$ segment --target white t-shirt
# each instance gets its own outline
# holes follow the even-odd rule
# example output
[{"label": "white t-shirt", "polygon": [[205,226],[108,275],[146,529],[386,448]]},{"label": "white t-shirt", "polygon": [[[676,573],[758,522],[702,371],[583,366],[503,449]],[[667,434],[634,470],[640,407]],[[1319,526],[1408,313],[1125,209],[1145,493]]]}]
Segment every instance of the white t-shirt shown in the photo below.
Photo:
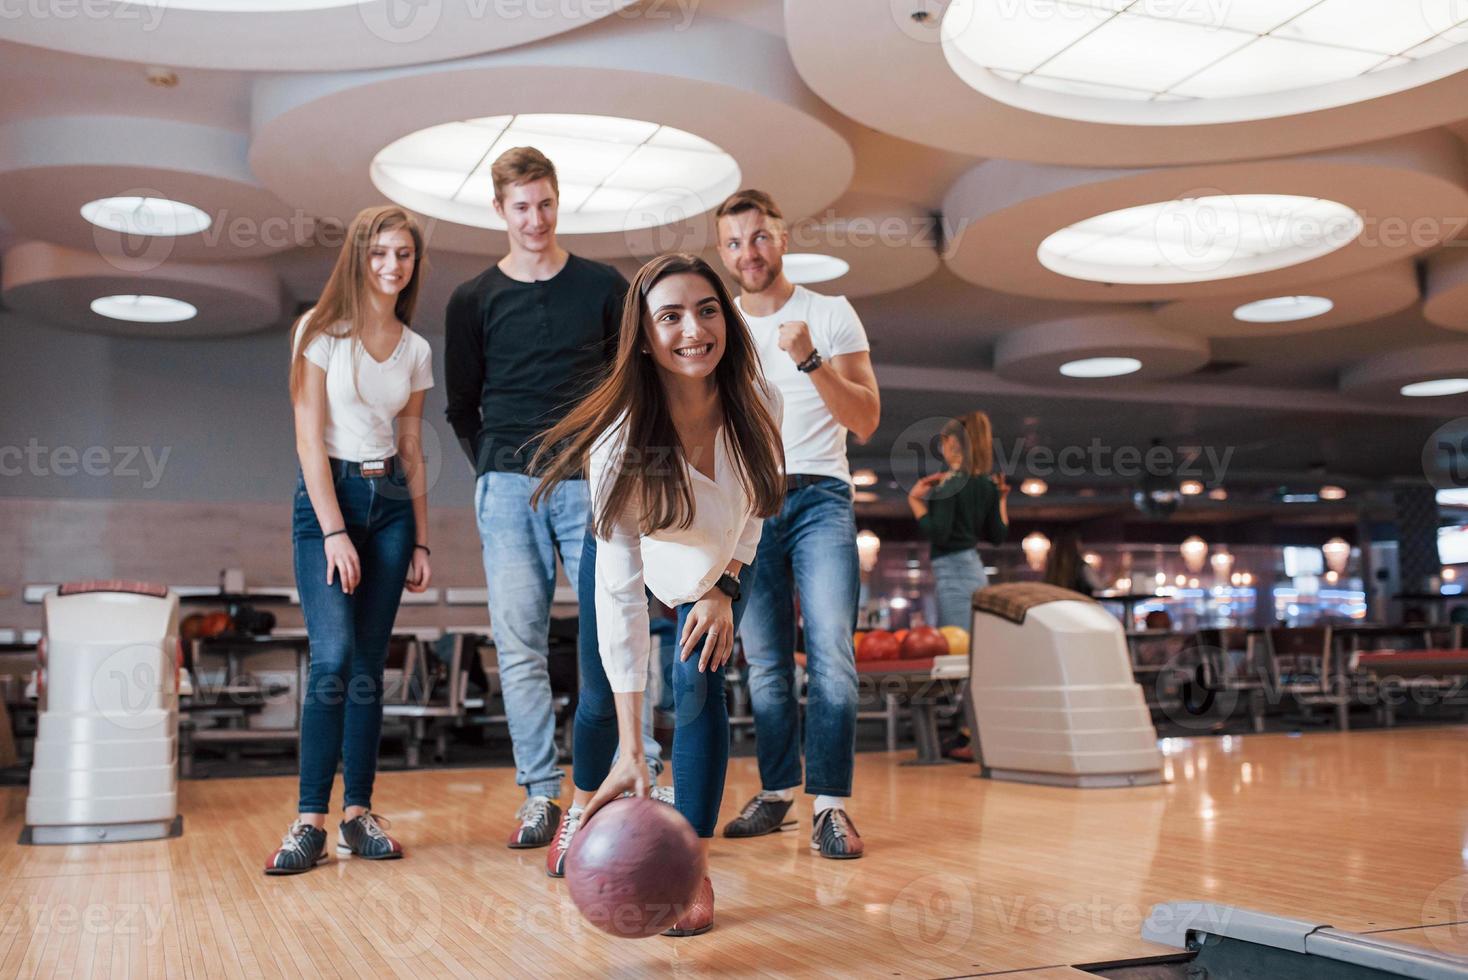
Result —
[{"label": "white t-shirt", "polygon": [[790,299],[780,310],[769,316],[750,316],[739,307],[751,330],[759,352],[765,377],[779,389],[785,403],[782,430],[786,473],[835,477],[850,484],[851,478],[846,449],[847,429],[834,418],[809,376],[798,371],[790,355],[779,348],[779,325],[791,321],[806,321],[814,347],[826,361],[839,355],[870,350],[867,337],[855,310],[844,296],[824,296],[797,284]]},{"label": "white t-shirt", "polygon": [[[348,337],[333,336],[331,329],[315,337],[304,352],[305,358],[325,371],[328,408],[324,434],[325,446],[329,457],[356,462],[385,459],[397,454],[393,421],[406,404],[411,393],[434,387],[431,347],[424,338],[405,326],[397,347],[385,361],[377,362],[361,345]],[[294,336],[297,346],[305,323],[305,316],[298,322]]]}]

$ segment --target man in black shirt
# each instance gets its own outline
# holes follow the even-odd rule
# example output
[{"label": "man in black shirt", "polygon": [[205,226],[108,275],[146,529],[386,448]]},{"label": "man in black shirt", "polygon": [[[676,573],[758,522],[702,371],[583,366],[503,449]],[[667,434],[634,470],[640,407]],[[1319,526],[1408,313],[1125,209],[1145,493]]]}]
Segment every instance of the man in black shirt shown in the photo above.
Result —
[{"label": "man in black shirt", "polygon": [[486,572],[492,630],[519,783],[528,793],[508,842],[511,848],[549,845],[559,821],[563,771],[558,768],[548,654],[550,606],[555,586],[557,552],[570,582],[576,583],[590,509],[585,480],[562,482],[537,511],[528,502],[536,481],[524,471],[536,448],[535,436],[560,420],[568,409],[589,391],[613,356],[627,282],[614,268],[569,254],[555,240],[558,188],[554,165],[536,149],[521,146],[504,152],[492,166],[496,212],[506,223],[511,248],[506,258],[456,289],[447,307],[445,367],[448,419],[477,473],[475,507]]}]

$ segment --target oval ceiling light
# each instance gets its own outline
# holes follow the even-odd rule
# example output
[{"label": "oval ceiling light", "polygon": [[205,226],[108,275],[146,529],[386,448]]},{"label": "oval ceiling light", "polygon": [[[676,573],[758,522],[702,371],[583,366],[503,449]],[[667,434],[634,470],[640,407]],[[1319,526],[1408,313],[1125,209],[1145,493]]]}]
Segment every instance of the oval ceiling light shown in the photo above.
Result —
[{"label": "oval ceiling light", "polygon": [[1135,373],[1141,369],[1142,363],[1139,359],[1130,357],[1094,357],[1074,360],[1063,364],[1058,369],[1061,374],[1066,377],[1087,379],[1115,377]]},{"label": "oval ceiling light", "polygon": [[1316,296],[1280,296],[1243,304],[1235,309],[1233,315],[1236,320],[1252,323],[1277,323],[1303,320],[1323,315],[1335,308],[1332,299]]},{"label": "oval ceiling light", "polygon": [[1326,199],[1274,194],[1236,194],[1185,198],[1132,207],[1097,215],[1054,232],[1041,241],[1036,253],[1039,263],[1059,275],[1094,282],[1155,285],[1213,281],[1275,270],[1313,260],[1352,243],[1365,226],[1360,216],[1349,207]]},{"label": "oval ceiling light", "polygon": [[84,204],[80,210],[84,219],[96,226],[120,233],[157,237],[180,237],[200,232],[211,226],[212,220],[207,213],[190,204],[157,197],[120,196],[97,199]]},{"label": "oval ceiling light", "polygon": [[1468,391],[1468,378],[1443,378],[1406,384],[1400,388],[1400,394],[1407,397],[1433,397],[1460,394]]},{"label": "oval ceiling light", "polygon": [[788,279],[793,283],[800,284],[830,281],[845,275],[850,269],[849,263],[837,257],[814,253],[788,253],[783,258],[784,270]]},{"label": "oval ceiling light", "polygon": [[1020,492],[1028,496],[1040,496],[1046,494],[1048,490],[1048,484],[1044,480],[1037,478],[1027,478],[1020,483]]},{"label": "oval ceiling light", "polygon": [[[1257,0],[1231,3],[1143,2],[1132,4],[1087,0],[1017,3],[1012,0],[954,0],[943,14],[941,43],[948,65],[963,82],[983,95],[1033,112],[1089,122],[1127,122],[1157,125],[1239,122],[1299,112],[1302,95],[1312,111],[1359,102],[1362,93],[1334,83],[1400,69],[1431,58],[1446,72],[1445,61],[1459,56],[1468,33],[1456,26],[1464,17],[1448,0],[1428,0],[1409,17],[1398,0]],[[1424,81],[1421,71],[1396,73],[1397,87],[1410,87]]]},{"label": "oval ceiling light", "polygon": [[479,118],[435,125],[400,138],[378,152],[369,167],[372,184],[390,199],[422,214],[470,226],[503,230],[506,225],[494,213],[490,166],[503,151],[516,146],[534,146],[556,162],[560,196],[558,231],[564,234],[627,232],[671,224],[707,212],[740,186],[741,172],[735,159],[717,145],[685,131],[656,123],[619,117],[581,114],[523,114]]},{"label": "oval ceiling light", "polygon": [[94,313],[112,319],[146,323],[167,323],[185,321],[197,316],[197,308],[189,303],[168,297],[153,295],[121,295],[102,296],[92,301],[90,308]]}]

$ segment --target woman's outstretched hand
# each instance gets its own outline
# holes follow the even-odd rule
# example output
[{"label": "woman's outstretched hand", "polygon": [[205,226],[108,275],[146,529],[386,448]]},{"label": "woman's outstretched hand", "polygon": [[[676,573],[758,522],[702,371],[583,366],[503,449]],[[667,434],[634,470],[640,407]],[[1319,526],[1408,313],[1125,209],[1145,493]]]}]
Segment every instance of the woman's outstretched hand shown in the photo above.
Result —
[{"label": "woman's outstretched hand", "polygon": [[583,826],[595,812],[607,803],[620,797],[630,790],[634,796],[645,797],[649,795],[651,786],[645,757],[639,747],[636,752],[627,752],[624,746],[608,775],[586,806],[582,815]]}]

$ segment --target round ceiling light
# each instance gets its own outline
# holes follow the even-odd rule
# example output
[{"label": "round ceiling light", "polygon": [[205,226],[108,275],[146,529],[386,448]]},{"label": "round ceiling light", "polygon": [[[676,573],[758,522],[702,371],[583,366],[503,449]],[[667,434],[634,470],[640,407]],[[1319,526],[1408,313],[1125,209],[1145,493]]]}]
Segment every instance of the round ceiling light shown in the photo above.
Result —
[{"label": "round ceiling light", "polygon": [[1058,370],[1064,376],[1074,378],[1103,378],[1120,376],[1138,372],[1143,365],[1139,359],[1128,357],[1093,357],[1070,361],[1061,365]]},{"label": "round ceiling light", "polygon": [[112,295],[98,298],[92,301],[90,308],[94,313],[112,319],[148,323],[164,323],[179,322],[191,319],[197,315],[197,308],[189,303],[168,297],[153,295]]},{"label": "round ceiling light", "polygon": [[[1444,74],[1454,71],[1468,33],[1460,25],[1468,16],[1449,0],[1427,0],[1408,15],[1397,0],[1237,0],[1223,4],[1144,0],[1131,3],[1114,0],[954,0],[944,13],[941,44],[949,66],[967,85],[992,98],[1047,115],[1093,122],[1129,121],[1162,125],[1234,122],[1344,105],[1364,98],[1359,90],[1311,91],[1338,82],[1395,70],[1431,59]],[[1424,81],[1423,71],[1399,73],[1393,91],[1411,87]]]},{"label": "round ceiling light", "polygon": [[124,234],[159,237],[179,237],[197,233],[208,228],[213,221],[207,213],[190,204],[156,197],[120,196],[92,200],[79,209],[84,219],[96,226]]},{"label": "round ceiling light", "polygon": [[506,227],[494,212],[490,166],[503,151],[516,146],[534,146],[556,163],[559,191],[558,231],[565,234],[623,232],[666,225],[710,210],[740,186],[741,172],[734,158],[715,144],[690,133],[656,123],[618,117],[580,114],[527,114],[486,117],[437,125],[406,135],[380,150],[370,165],[370,177],[377,189],[394,201],[420,213],[466,225],[501,230]]},{"label": "round ceiling light", "polygon": [[1468,378],[1443,378],[1406,384],[1400,388],[1400,395],[1408,397],[1430,397],[1460,394],[1468,391]]},{"label": "round ceiling light", "polygon": [[787,253],[783,259],[784,270],[790,282],[799,284],[814,283],[829,281],[845,275],[850,269],[849,263],[837,257],[814,253]]},{"label": "round ceiling light", "polygon": [[1334,309],[1334,302],[1329,298],[1314,296],[1282,296],[1259,300],[1241,305],[1235,309],[1233,315],[1236,320],[1252,323],[1279,323],[1303,320],[1323,315]]},{"label": "round ceiling light", "polygon": [[1213,281],[1275,270],[1312,260],[1350,244],[1365,226],[1360,216],[1347,206],[1320,198],[1266,194],[1237,194],[1185,198],[1117,210],[1086,219],[1046,236],[1036,251],[1041,265],[1060,275],[1095,282],[1154,285]]}]

